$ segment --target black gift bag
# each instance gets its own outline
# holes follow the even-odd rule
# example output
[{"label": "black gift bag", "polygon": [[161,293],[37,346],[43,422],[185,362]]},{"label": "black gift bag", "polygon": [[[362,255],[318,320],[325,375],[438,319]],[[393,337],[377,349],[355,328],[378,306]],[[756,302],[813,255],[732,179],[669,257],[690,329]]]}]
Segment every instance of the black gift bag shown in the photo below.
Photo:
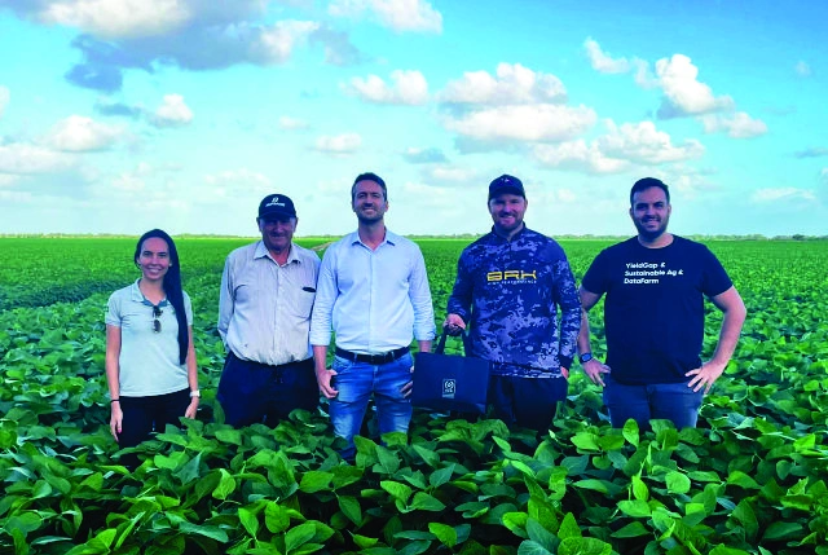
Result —
[{"label": "black gift bag", "polygon": [[486,359],[444,354],[446,336],[443,332],[434,353],[417,353],[413,378],[412,405],[439,411],[455,411],[481,414],[485,413],[489,382],[490,364]]}]

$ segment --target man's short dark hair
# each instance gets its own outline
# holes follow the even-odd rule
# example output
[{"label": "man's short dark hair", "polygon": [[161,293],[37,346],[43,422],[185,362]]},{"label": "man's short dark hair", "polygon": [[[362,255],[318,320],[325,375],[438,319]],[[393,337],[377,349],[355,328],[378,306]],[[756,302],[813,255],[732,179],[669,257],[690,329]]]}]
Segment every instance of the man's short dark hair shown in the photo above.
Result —
[{"label": "man's short dark hair", "polygon": [[387,201],[387,187],[385,181],[375,173],[371,172],[366,172],[358,175],[354,181],[351,189],[352,203],[355,198],[357,184],[362,181],[372,181],[378,184],[382,189],[384,201]]},{"label": "man's short dark hair", "polygon": [[653,187],[657,187],[664,191],[668,205],[670,202],[670,195],[668,186],[660,180],[652,177],[646,177],[648,178],[643,178],[635,182],[630,192],[630,205],[633,206],[633,198],[635,194]]}]

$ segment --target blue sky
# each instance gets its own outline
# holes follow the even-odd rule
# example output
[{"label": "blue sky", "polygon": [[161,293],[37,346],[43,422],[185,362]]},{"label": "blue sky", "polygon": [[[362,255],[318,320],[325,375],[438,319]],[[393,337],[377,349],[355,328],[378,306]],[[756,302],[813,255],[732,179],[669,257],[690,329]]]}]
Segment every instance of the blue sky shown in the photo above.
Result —
[{"label": "blue sky", "polygon": [[679,234],[827,234],[828,207],[828,42],[824,38],[828,3],[808,1],[556,1],[474,2],[407,0],[0,0],[0,191],[0,233],[139,233],[156,226],[174,233],[254,234],[257,202],[268,193],[289,194],[298,207],[300,235],[343,234],[356,227],[348,196],[353,177],[366,170],[380,173],[389,185],[388,227],[406,234],[484,233],[491,224],[485,205],[487,183],[504,172],[523,179],[529,202],[527,225],[548,234],[633,234],[627,211],[629,187],[640,177],[657,176],[672,186],[673,200],[672,231]]}]

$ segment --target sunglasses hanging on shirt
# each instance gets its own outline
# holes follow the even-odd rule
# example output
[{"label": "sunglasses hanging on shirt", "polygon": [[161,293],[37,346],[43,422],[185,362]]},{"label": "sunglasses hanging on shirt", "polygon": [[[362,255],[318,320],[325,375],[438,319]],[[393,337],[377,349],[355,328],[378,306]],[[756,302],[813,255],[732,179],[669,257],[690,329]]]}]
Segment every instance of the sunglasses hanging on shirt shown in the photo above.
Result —
[{"label": "sunglasses hanging on shirt", "polygon": [[160,333],[162,329],[162,325],[160,319],[159,319],[163,312],[158,306],[153,306],[153,331],[156,333]]}]

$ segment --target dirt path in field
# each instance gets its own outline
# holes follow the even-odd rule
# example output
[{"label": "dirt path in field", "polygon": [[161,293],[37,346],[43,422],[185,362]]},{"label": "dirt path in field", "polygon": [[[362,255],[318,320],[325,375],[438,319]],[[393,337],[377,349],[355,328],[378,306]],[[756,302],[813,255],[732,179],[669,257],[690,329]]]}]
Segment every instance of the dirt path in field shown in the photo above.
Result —
[{"label": "dirt path in field", "polygon": [[333,243],[335,241],[331,241],[329,242],[324,244],[311,247],[311,250],[316,251],[321,251],[325,249]]}]

